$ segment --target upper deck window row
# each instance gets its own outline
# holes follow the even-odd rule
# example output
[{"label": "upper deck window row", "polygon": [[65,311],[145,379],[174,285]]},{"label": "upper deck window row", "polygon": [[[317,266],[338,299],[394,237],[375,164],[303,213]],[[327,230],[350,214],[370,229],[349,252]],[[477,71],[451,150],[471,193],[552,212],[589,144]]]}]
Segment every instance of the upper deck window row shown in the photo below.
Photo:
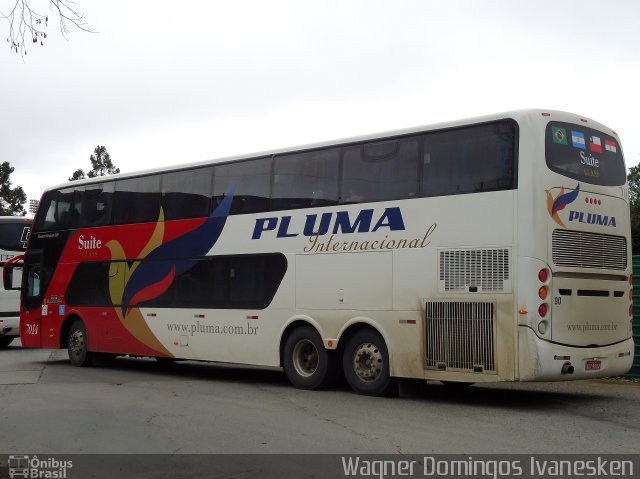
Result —
[{"label": "upper deck window row", "polygon": [[505,120],[480,125],[323,148],[143,176],[116,180],[105,179],[104,183],[65,188],[47,192],[43,198],[34,229],[39,231],[156,221],[162,208],[165,220],[204,217],[233,189],[234,197],[230,214],[242,214],[356,203],[394,200],[514,189],[516,184],[517,127],[514,121]]}]

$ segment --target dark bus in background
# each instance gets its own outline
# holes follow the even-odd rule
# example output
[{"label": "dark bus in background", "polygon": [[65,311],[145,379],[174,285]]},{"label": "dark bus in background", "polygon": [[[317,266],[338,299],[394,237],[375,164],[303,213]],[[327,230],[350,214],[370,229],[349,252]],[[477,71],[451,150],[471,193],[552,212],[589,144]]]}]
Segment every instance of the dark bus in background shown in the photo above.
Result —
[{"label": "dark bus in background", "polygon": [[[6,216],[0,217],[0,265],[4,267],[5,262],[11,259],[15,256],[25,252],[31,229],[32,220],[27,218]],[[5,290],[4,286],[0,286],[0,348],[7,347],[15,338],[19,337],[20,297],[20,291]],[[15,270],[17,275],[19,270]]]}]

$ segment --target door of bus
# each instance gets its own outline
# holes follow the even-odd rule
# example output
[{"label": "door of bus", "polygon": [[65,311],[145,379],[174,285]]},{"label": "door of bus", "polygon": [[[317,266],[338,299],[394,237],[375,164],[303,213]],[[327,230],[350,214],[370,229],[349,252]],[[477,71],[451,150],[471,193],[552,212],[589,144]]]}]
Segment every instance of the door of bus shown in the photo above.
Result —
[{"label": "door of bus", "polygon": [[42,346],[42,315],[46,307],[42,301],[44,293],[43,289],[44,285],[42,257],[42,251],[28,251],[25,260],[24,271],[25,279],[23,283],[22,309],[21,320],[21,339],[23,346],[37,348]]}]

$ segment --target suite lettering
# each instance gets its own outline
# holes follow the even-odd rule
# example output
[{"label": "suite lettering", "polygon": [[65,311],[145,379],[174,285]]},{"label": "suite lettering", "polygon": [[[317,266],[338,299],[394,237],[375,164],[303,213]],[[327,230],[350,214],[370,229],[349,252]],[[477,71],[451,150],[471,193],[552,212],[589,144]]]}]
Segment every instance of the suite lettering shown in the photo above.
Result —
[{"label": "suite lettering", "polygon": [[600,178],[599,163],[599,159],[582,151],[580,153],[580,162],[583,166],[583,173],[587,176],[594,178]]},{"label": "suite lettering", "polygon": [[405,231],[405,226],[401,211],[399,207],[386,208],[381,214],[376,215],[375,209],[364,209],[355,214],[348,211],[330,212],[307,215],[303,227],[292,225],[292,216],[272,217],[256,219],[252,239],[260,239],[265,232],[274,231],[278,238],[285,238],[296,237],[301,234],[307,237],[322,236],[328,234],[345,234],[375,232],[382,229],[393,231]]},{"label": "suite lettering", "polygon": [[102,245],[102,241],[98,239],[91,235],[87,240],[84,235],[80,235],[78,239],[78,250],[93,250],[100,249]]},{"label": "suite lettering", "polygon": [[613,216],[602,215],[593,213],[587,213],[580,211],[570,211],[569,216],[569,222],[576,222],[586,224],[591,224],[595,225],[613,227],[617,227],[616,222],[616,218]]},{"label": "suite lettering", "polygon": [[586,165],[593,167],[599,168],[599,160],[592,155],[589,155],[582,151],[580,153],[581,161],[580,159],[581,164]]}]

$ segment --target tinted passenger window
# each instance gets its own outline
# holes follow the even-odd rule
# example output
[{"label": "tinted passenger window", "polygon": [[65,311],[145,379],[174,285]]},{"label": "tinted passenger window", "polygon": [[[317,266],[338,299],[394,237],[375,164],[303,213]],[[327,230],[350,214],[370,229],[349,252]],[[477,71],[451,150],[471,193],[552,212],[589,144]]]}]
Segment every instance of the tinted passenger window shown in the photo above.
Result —
[{"label": "tinted passenger window", "polygon": [[95,185],[89,185],[83,188],[76,189],[76,208],[79,215],[78,226],[83,227],[95,227],[109,224],[113,199],[114,183],[110,182],[105,184]]},{"label": "tinted passenger window", "polygon": [[152,222],[157,221],[160,213],[160,175],[151,176],[120,180],[116,181],[116,187],[114,205],[114,223],[118,224]]},{"label": "tinted passenger window", "polygon": [[515,124],[511,122],[501,122],[492,124],[434,133],[425,135],[423,149],[422,192],[424,196],[437,196],[511,189],[515,187]]},{"label": "tinted passenger window", "polygon": [[186,272],[176,278],[172,289],[169,293],[172,297],[173,301],[182,307],[223,308],[228,307],[229,287],[228,261],[223,257],[196,260],[196,264]]},{"label": "tinted passenger window", "polygon": [[162,175],[162,204],[166,220],[186,218],[204,217],[209,215],[210,207],[210,201],[212,194],[212,176],[213,168],[199,168],[201,169],[173,172]]},{"label": "tinted passenger window", "polygon": [[[69,305],[78,306],[110,306],[111,302],[109,288],[109,269],[111,263],[105,262],[92,262],[90,263],[80,263],[76,269],[65,294],[65,300]],[[114,262],[114,267],[118,264]],[[124,279],[124,275],[120,275]]]},{"label": "tinted passenger window", "polygon": [[[167,290],[157,297],[135,305],[150,307],[229,309],[264,309],[270,304],[279,287],[287,268],[286,258],[281,254],[258,254],[253,255],[221,256],[176,260],[176,269],[183,272],[177,276]],[[109,275],[120,278],[124,281],[125,274],[117,274],[119,268],[125,268],[126,262],[90,262],[80,264],[76,269],[65,294],[66,301],[71,306],[112,306],[109,290]],[[159,266],[166,261],[157,261]],[[124,283],[119,289],[124,290]]]},{"label": "tinted passenger window", "polygon": [[230,164],[216,165],[214,172],[214,207],[216,207],[229,192],[234,188],[234,197],[231,208],[230,214],[240,214],[270,211],[270,187],[271,161],[267,158],[261,159]]},{"label": "tinted passenger window", "polygon": [[286,258],[280,254],[258,254],[256,255],[219,256],[205,258],[181,260],[181,265],[189,264],[189,268],[177,277],[168,290],[159,297],[140,304],[140,306],[155,307],[171,307],[225,309],[264,309],[270,304],[278,289],[287,268]]},{"label": "tinted passenger window", "polygon": [[272,206],[273,210],[291,209],[333,205],[337,203],[338,196],[339,155],[338,150],[322,150],[281,156],[274,159]]},{"label": "tinted passenger window", "polygon": [[40,231],[57,230],[67,229],[71,227],[73,215],[75,214],[74,203],[74,193],[73,189],[64,189],[66,190],[52,191],[45,194],[39,207],[34,230]]},{"label": "tinted passenger window", "polygon": [[395,199],[412,198],[418,196],[419,150],[419,141],[414,138],[370,143],[344,148],[343,153],[343,172],[340,202],[345,203],[391,200]]}]

